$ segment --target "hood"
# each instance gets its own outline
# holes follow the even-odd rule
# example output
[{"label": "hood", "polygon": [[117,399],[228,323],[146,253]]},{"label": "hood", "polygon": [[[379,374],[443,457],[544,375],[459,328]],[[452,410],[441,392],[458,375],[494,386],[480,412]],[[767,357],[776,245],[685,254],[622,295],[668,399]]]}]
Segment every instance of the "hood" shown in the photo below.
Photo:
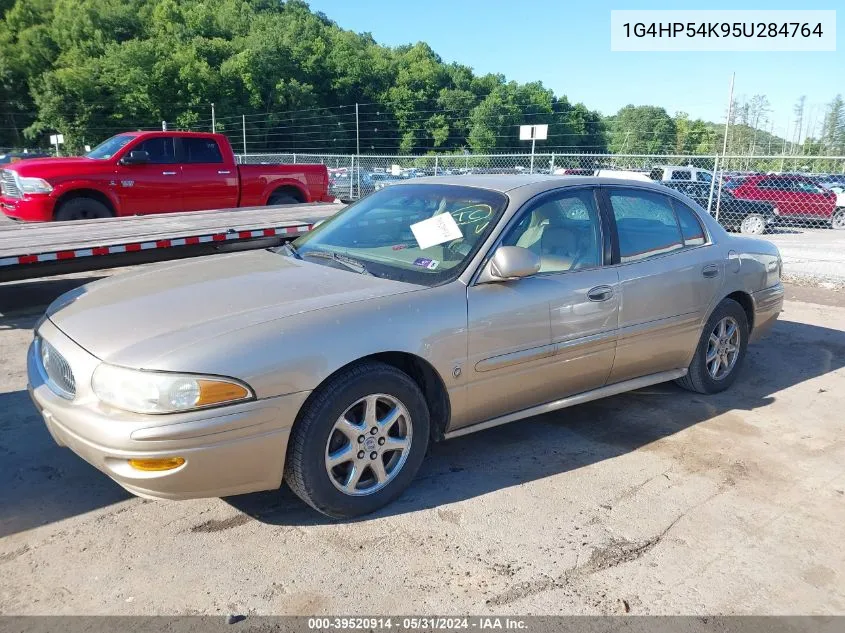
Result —
[{"label": "hood", "polygon": [[262,250],[200,258],[176,264],[157,265],[84,285],[61,296],[47,308],[47,316],[59,329],[97,358],[120,364],[121,358],[152,361],[182,346],[200,344],[223,334],[273,320],[359,301],[418,290],[420,286],[378,278],[296,259]]},{"label": "hood", "polygon": [[57,176],[67,175],[71,176],[85,174],[88,169],[101,171],[109,162],[81,157],[71,157],[61,158],[51,157],[37,159],[25,159],[1,166],[5,169],[14,171],[23,176],[47,178]]}]

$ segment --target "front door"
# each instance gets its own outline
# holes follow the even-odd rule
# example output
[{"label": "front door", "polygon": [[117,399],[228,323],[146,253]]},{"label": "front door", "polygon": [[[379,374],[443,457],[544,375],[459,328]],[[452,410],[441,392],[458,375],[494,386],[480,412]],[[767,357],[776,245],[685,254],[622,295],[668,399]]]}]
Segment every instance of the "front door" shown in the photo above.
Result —
[{"label": "front door", "polygon": [[608,187],[605,191],[614,216],[618,238],[620,261],[618,267],[621,301],[618,338],[615,360],[609,382],[614,383],[650,374],[687,367],[698,343],[702,326],[713,306],[725,274],[723,261],[718,247],[710,241],[695,213],[680,201],[650,190],[622,187]]},{"label": "front door", "polygon": [[119,196],[122,215],[132,215],[182,211],[181,180],[181,171],[177,161],[174,138],[169,136],[157,136],[146,140],[132,147],[128,151],[145,151],[149,157],[149,162],[129,165],[118,164],[115,172],[114,185]]},{"label": "front door", "polygon": [[499,244],[526,248],[536,253],[541,259],[541,271],[534,276],[517,280],[471,285],[468,289],[468,401],[476,423],[605,385],[613,363],[619,302],[618,276],[616,269],[604,267],[606,230],[600,217],[594,188],[550,192],[528,204],[505,232]]}]

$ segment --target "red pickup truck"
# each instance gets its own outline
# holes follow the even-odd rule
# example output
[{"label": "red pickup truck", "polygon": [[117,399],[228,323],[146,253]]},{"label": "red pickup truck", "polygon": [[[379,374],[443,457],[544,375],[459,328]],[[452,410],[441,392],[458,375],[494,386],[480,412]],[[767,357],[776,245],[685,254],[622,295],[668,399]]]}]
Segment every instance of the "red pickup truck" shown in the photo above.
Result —
[{"label": "red pickup truck", "polygon": [[226,136],[219,134],[183,132],[128,132],[108,139],[83,157],[24,160],[9,165],[0,172],[0,207],[7,216],[22,221],[66,220],[310,202],[331,202],[334,198],[328,195],[328,173],[325,165],[313,164],[277,165],[238,165]]}]

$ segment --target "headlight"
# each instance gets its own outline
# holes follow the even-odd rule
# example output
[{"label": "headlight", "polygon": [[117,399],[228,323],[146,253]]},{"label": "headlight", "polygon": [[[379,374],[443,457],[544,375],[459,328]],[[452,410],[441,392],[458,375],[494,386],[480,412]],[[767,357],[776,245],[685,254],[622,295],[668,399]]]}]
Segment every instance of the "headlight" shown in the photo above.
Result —
[{"label": "headlight", "polygon": [[46,194],[52,192],[53,188],[46,180],[34,177],[18,177],[18,183],[21,190],[25,193],[35,193]]},{"label": "headlight", "polygon": [[248,386],[234,379],[211,376],[134,370],[101,363],[95,371],[91,383],[94,392],[100,400],[114,407],[128,411],[146,414],[160,414],[182,412],[254,399],[254,394]]}]

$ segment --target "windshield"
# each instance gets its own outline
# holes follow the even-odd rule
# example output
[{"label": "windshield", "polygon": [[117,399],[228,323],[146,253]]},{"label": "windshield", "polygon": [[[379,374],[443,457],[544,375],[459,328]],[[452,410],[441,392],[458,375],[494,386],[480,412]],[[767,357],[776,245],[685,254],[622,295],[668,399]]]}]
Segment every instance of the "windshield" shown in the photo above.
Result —
[{"label": "windshield", "polygon": [[503,194],[488,190],[453,185],[418,184],[391,187],[380,190],[354,204],[293,243],[297,256],[312,262],[350,270],[326,254],[336,253],[356,262],[366,269],[367,273],[383,278],[431,286],[451,281],[459,275],[492,230],[507,205],[508,199]]},{"label": "windshield", "polygon": [[118,151],[135,138],[134,135],[118,135],[108,139],[96,147],[85,156],[89,158],[101,160],[106,160],[115,155]]}]

